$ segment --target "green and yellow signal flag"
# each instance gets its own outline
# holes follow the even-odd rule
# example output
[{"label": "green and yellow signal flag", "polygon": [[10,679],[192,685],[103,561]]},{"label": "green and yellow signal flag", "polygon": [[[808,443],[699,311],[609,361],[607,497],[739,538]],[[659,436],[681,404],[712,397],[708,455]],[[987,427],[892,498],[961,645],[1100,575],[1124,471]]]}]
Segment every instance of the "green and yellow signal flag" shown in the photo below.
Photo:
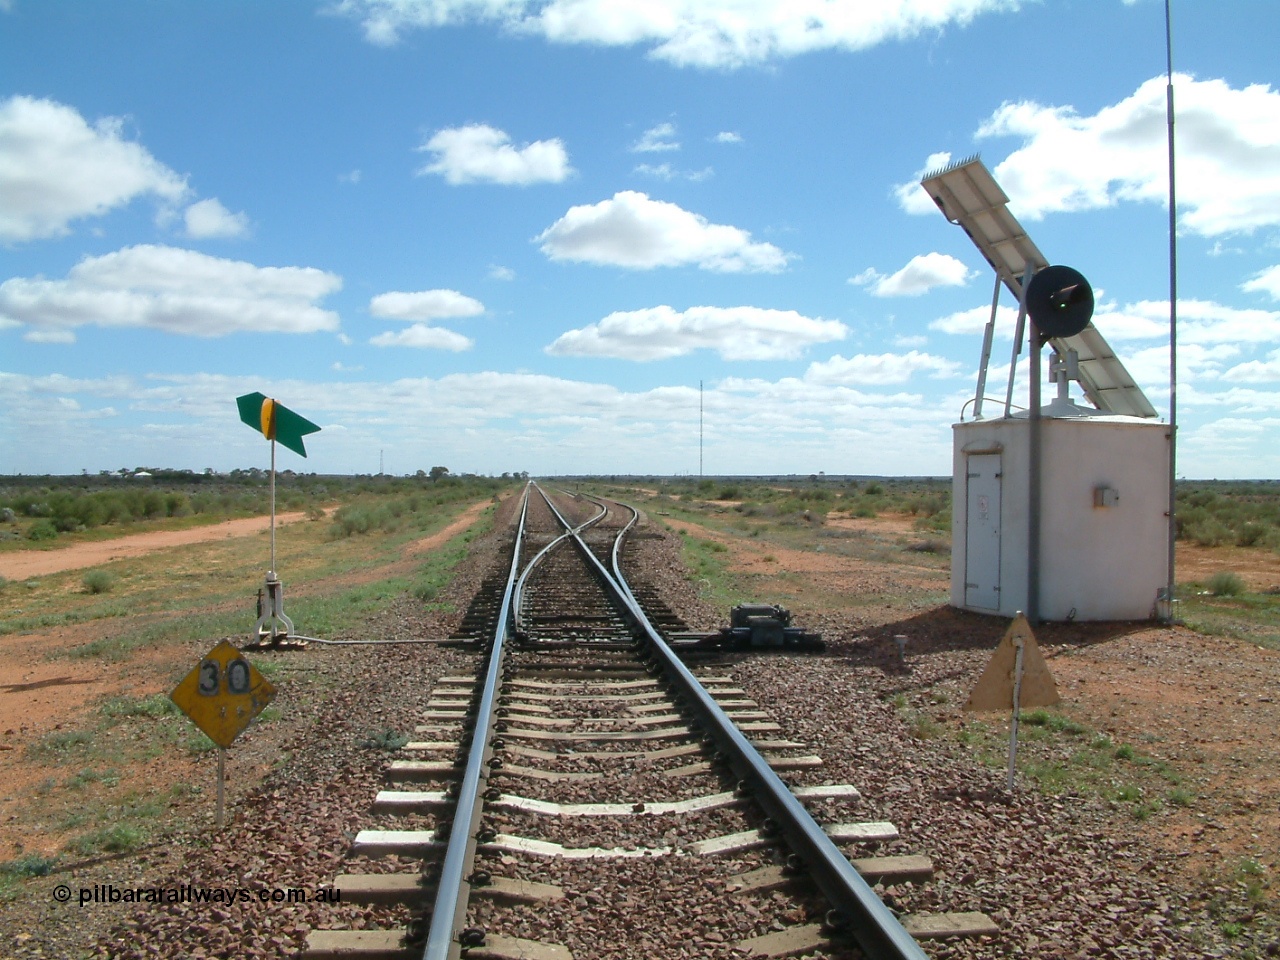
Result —
[{"label": "green and yellow signal flag", "polygon": [[268,439],[277,441],[302,456],[307,456],[301,437],[320,431],[320,427],[276,401],[258,392],[238,397],[236,401],[242,421],[258,430]]}]

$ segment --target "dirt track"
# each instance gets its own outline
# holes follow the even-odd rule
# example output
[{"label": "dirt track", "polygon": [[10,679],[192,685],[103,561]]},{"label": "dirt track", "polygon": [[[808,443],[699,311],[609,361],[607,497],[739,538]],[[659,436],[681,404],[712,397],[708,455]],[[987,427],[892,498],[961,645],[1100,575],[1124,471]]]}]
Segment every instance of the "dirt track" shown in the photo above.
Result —
[{"label": "dirt track", "polygon": [[[100,565],[115,560],[142,556],[161,549],[254,534],[268,531],[271,518],[264,516],[225,521],[217,524],[181,530],[155,531],[125,536],[105,541],[85,542],[54,550],[29,550],[0,554],[0,576],[16,581]],[[306,517],[301,511],[277,515],[277,525],[295,522]]]}]

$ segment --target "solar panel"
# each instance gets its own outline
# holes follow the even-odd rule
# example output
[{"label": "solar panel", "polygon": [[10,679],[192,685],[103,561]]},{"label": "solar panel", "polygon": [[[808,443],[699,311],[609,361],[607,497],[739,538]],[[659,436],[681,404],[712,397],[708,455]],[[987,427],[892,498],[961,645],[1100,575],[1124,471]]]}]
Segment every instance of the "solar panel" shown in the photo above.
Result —
[{"label": "solar panel", "polygon": [[[981,160],[973,156],[927,174],[921,184],[948,220],[962,227],[1013,295],[1022,301],[1022,280],[1030,266],[1032,275],[1050,264],[1008,209],[1008,198]],[[1058,355],[1065,357],[1070,349],[1078,352],[1079,381],[1088,399],[1099,409],[1112,413],[1147,418],[1157,417],[1157,412],[1093,323],[1076,335],[1047,340]]]}]

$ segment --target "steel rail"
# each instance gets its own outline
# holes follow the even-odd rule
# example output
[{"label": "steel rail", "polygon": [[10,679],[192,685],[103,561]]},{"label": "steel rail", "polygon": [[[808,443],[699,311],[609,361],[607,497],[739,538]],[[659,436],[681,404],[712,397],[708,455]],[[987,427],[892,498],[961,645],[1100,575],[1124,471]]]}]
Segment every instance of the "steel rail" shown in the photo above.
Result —
[{"label": "steel rail", "polygon": [[511,627],[512,606],[529,499],[528,484],[524,492],[511,565],[489,656],[483,691],[475,715],[475,725],[459,790],[448,845],[443,862],[431,916],[430,928],[422,956],[424,960],[458,960],[462,951],[461,934],[465,923],[471,886],[467,873],[473,861],[477,844],[477,829],[483,804],[483,787],[489,772],[488,763],[494,753],[490,743],[505,653],[505,641]]},{"label": "steel rail", "polygon": [[836,912],[835,927],[853,938],[871,960],[927,960],[926,954],[769,765],[648,620],[621,572],[620,551],[624,536],[638,520],[640,511],[623,503],[633,517],[617,536],[612,553],[613,576],[575,534],[583,551],[615,587],[666,674],[686,697],[720,750],[724,752],[736,776],[748,784],[755,799],[778,828],[790,848],[802,861],[817,886]]},{"label": "steel rail", "polygon": [[[575,533],[597,523],[607,515],[607,507],[593,500],[600,509],[599,513],[574,529],[567,530],[549,543],[532,558],[521,574],[516,582],[513,604],[516,626],[519,627],[523,614],[523,598],[526,582],[541,560],[554,549]],[[529,485],[535,487],[561,522],[566,522],[551,505],[544,492],[534,484]]]},{"label": "steel rail", "polygon": [[928,960],[926,955],[812,817],[650,623],[622,575],[619,555],[625,533],[638,521],[639,511],[624,504],[633,517],[614,539],[611,573],[582,539],[579,531],[603,517],[603,513],[575,529],[558,511],[544,492],[531,483],[525,492],[513,560],[493,642],[485,684],[436,897],[424,960],[458,960],[462,948],[461,937],[471,886],[464,873],[473,860],[477,840],[474,834],[484,798],[480,789],[492,751],[490,736],[495,713],[506,634],[509,630],[530,487],[536,487],[582,553],[643,635],[650,651],[699,716],[704,728],[724,753],[735,774],[752,788],[753,796],[806,867],[814,881],[836,912],[840,930],[852,937],[871,960]]}]

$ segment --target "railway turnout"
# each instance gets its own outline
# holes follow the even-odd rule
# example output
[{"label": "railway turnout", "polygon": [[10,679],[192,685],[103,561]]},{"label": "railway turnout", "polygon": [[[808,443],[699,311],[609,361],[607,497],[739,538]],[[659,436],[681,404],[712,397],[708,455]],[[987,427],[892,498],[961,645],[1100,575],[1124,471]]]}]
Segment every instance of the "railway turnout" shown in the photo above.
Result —
[{"label": "railway turnout", "polygon": [[[393,905],[398,926],[381,929],[311,931],[304,955],[308,960],[473,957],[567,960],[597,955],[651,957],[811,955],[828,957],[925,958],[920,940],[996,932],[980,913],[898,917],[877,895],[872,883],[925,882],[933,870],[926,856],[874,857],[870,848],[899,836],[893,824],[850,817],[862,798],[852,784],[789,785],[784,776],[823,765],[806,744],[783,738],[781,725],[727,675],[732,664],[709,648],[676,649],[682,625],[650,590],[630,588],[621,569],[622,544],[641,518],[630,506],[546,493],[533,484],[526,488],[507,569],[489,577],[468,610],[455,642],[476,650],[476,674],[440,678],[403,754],[386,769],[393,786],[377,794],[371,811],[379,825],[392,818],[398,828],[362,830],[351,845],[350,870],[332,881],[345,900]],[[685,937],[669,938],[673,920]]]}]

